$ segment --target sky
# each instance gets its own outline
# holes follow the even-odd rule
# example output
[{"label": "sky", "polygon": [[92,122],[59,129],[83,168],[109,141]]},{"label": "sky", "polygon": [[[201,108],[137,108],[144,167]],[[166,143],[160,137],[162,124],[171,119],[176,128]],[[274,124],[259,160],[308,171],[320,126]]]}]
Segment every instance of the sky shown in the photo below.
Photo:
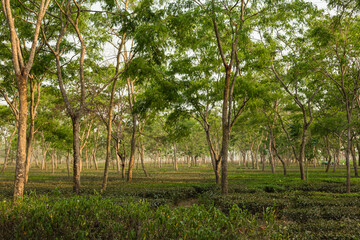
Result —
[{"label": "sky", "polygon": [[322,9],[326,9],[327,8],[327,4],[326,1],[322,0],[308,0],[311,2],[315,5]]}]

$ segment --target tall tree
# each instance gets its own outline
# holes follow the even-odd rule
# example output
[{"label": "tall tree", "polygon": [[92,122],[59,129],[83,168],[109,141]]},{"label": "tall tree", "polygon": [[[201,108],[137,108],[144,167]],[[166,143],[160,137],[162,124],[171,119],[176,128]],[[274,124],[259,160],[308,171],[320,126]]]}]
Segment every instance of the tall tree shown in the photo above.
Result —
[{"label": "tall tree", "polygon": [[26,141],[27,119],[27,85],[29,74],[31,70],[38,46],[37,46],[41,25],[47,9],[51,0],[41,0],[40,4],[31,3],[29,7],[27,7],[28,13],[27,17],[29,22],[34,21],[33,38],[31,42],[31,47],[28,56],[24,56],[24,47],[21,43],[18,35],[12,8],[9,0],[1,0],[2,9],[5,16],[10,34],[13,67],[16,76],[17,86],[19,94],[19,112],[18,135],[18,139],[16,161],[14,192],[14,200],[18,199],[23,197],[25,182],[26,169],[25,165],[26,159]]},{"label": "tall tree", "polygon": [[312,30],[314,42],[324,57],[319,69],[328,80],[335,85],[341,96],[341,100],[345,107],[347,124],[346,131],[346,146],[345,153],[347,173],[346,184],[346,191],[350,193],[350,157],[352,146],[352,125],[353,113],[359,97],[360,81],[360,68],[358,62],[358,57],[360,53],[360,46],[357,37],[359,29],[359,17],[357,13],[359,12],[359,1],[329,1],[331,6],[337,12],[333,15],[327,15],[322,19],[319,20]]},{"label": "tall tree", "polygon": [[[44,28],[42,28],[45,42],[55,58],[56,74],[61,94],[68,114],[72,120],[73,136],[73,182],[74,184],[73,191],[79,195],[80,189],[80,122],[85,113],[86,108],[93,102],[94,98],[100,94],[112,81],[112,79],[104,84],[101,77],[104,72],[103,69],[96,64],[96,60],[100,57],[98,53],[99,49],[103,46],[101,43],[107,39],[107,35],[104,31],[92,29],[95,25],[91,25],[92,14],[96,14],[90,11],[92,4],[91,2],[64,0],[61,3],[57,2],[52,8]],[[73,42],[68,41],[68,37],[74,37],[78,40]],[[79,79],[72,84],[71,84],[73,79]],[[76,60],[75,56],[79,56]]]}]

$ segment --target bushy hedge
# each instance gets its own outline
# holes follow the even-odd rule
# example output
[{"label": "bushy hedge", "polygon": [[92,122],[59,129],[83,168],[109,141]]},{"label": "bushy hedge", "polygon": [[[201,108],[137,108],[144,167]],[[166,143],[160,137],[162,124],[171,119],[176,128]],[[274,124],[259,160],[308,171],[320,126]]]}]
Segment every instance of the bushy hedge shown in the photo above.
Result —
[{"label": "bushy hedge", "polygon": [[6,201],[0,202],[0,239],[278,239],[287,238],[275,220],[274,211],[270,208],[265,209],[261,215],[253,215],[234,204],[227,215],[214,206],[201,205],[195,205],[188,207],[172,207],[168,205],[164,205],[154,208],[148,202],[129,199],[120,203],[100,196],[75,196],[68,198],[41,196],[32,195],[24,198],[24,200],[15,204]]}]

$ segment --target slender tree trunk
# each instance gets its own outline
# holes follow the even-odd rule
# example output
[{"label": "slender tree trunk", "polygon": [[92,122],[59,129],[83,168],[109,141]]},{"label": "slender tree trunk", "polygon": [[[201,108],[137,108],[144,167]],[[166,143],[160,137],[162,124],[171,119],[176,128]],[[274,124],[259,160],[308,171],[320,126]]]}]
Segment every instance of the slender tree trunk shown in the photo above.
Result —
[{"label": "slender tree trunk", "polygon": [[256,168],[258,171],[259,169],[259,161],[258,163],[259,150],[262,139],[262,136],[261,138],[258,145],[257,146],[255,154]]},{"label": "slender tree trunk", "polygon": [[74,193],[79,194],[80,192],[80,163],[81,159],[80,154],[80,140],[79,142],[80,136],[80,126],[79,117],[75,116],[73,118],[72,116],[73,132],[73,182],[74,184],[73,189]]},{"label": "slender tree trunk", "polygon": [[263,155],[261,155],[262,166],[262,170],[264,173],[265,169],[265,156]]},{"label": "slender tree trunk", "polygon": [[[154,166],[155,167],[158,165],[159,165],[159,152],[157,149],[156,152]],[[157,162],[158,164],[156,164]]]},{"label": "slender tree trunk", "polygon": [[274,160],[273,154],[272,151],[272,139],[273,138],[269,137],[269,148],[268,146],[269,152],[269,159],[271,168],[271,172],[274,173],[275,173]]},{"label": "slender tree trunk", "polygon": [[5,155],[3,167],[1,171],[2,174],[6,169],[7,165],[7,163],[9,158],[11,147],[11,143],[12,145],[13,138],[17,130],[17,125],[15,124],[14,130],[10,136],[8,140],[9,141],[5,141]]},{"label": "slender tree trunk", "polygon": [[[283,172],[285,177],[287,175],[286,164],[284,160],[283,160],[278,152],[278,151],[275,145],[273,147],[273,148],[277,157],[280,161],[283,167]],[[273,142],[274,143],[274,139]]]},{"label": "slender tree trunk", "polygon": [[335,174],[336,170],[337,165],[341,164],[340,163],[341,147],[341,134],[339,134],[338,141],[338,149],[337,149],[335,154],[334,152],[334,166],[333,171]]},{"label": "slender tree trunk", "polygon": [[87,149],[85,146],[85,159],[86,169],[89,169],[89,163],[88,158]]},{"label": "slender tree trunk", "polygon": [[95,170],[98,170],[98,166],[96,157],[97,147],[97,133],[95,133],[94,136],[94,147],[92,155],[93,157],[93,161],[95,168]]},{"label": "slender tree trunk", "polygon": [[[106,147],[106,154],[105,165],[103,181],[102,186],[102,190],[106,190],[108,177],[109,166],[111,158],[111,137],[113,112],[114,98],[116,86],[117,78],[115,78],[113,82],[110,100],[109,106],[108,119],[107,128]],[[95,164],[96,168],[97,170],[97,164]]]},{"label": "slender tree trunk", "polygon": [[175,171],[178,171],[177,156],[177,148],[176,143],[173,144],[174,154],[174,167]]},{"label": "slender tree trunk", "polygon": [[[139,154],[136,154],[136,151],[135,153],[136,166],[136,170],[138,170],[139,166]],[[136,155],[137,155],[137,156],[136,157]]]},{"label": "slender tree trunk", "polygon": [[306,163],[306,183],[308,183],[308,159],[305,159]]},{"label": "slender tree trunk", "polygon": [[51,161],[52,165],[52,174],[56,173],[55,172],[55,160],[56,162],[55,156],[54,149],[53,152],[51,156],[51,159],[52,163]]},{"label": "slender tree trunk", "polygon": [[326,172],[325,170],[326,174],[329,170],[331,163],[332,158],[330,150],[330,146],[328,136],[326,136],[326,147],[327,151],[328,161],[326,168]]},{"label": "slender tree trunk", "polygon": [[[210,154],[212,164],[215,175],[216,184],[220,185],[219,184],[221,183],[220,174],[221,155],[221,154],[217,156],[217,155],[215,151],[214,146],[211,140],[210,132],[209,127],[208,125],[204,125],[206,126],[204,129],[206,133],[206,137]],[[208,123],[203,123],[206,124]]]},{"label": "slender tree trunk", "polygon": [[339,159],[339,155],[338,154],[339,150],[336,150],[336,152],[334,152],[334,162],[333,173],[337,172],[336,171],[336,169]]},{"label": "slender tree trunk", "polygon": [[50,144],[46,145],[46,147],[43,152],[42,165],[42,170],[45,169],[46,171],[46,157],[48,150],[49,145]]},{"label": "slender tree trunk", "polygon": [[130,78],[127,78],[128,93],[128,97],[130,108],[132,120],[132,135],[130,143],[131,148],[130,146],[129,166],[128,171],[127,180],[130,184],[132,181],[133,167],[135,160],[136,140],[137,120],[137,115],[134,111],[133,107],[134,107],[135,100],[134,91],[133,80],[132,82]]},{"label": "slender tree trunk", "polygon": [[350,122],[351,117],[348,106],[347,109],[347,118],[348,122],[347,133],[347,145],[345,153],[346,163],[346,170],[347,174],[346,179],[346,192],[349,193],[351,192],[350,183],[351,174],[350,161],[350,155],[352,144],[351,130],[350,126],[351,120]]},{"label": "slender tree trunk", "polygon": [[299,158],[298,162],[299,161],[300,174],[301,180],[305,180],[304,167],[303,165],[305,157],[305,153],[306,139],[306,134],[307,128],[305,127],[304,126],[301,140],[300,151]]},{"label": "slender tree trunk", "polygon": [[68,177],[70,177],[70,150],[68,150],[67,155],[66,161],[67,167]]},{"label": "slender tree trunk", "polygon": [[125,160],[125,156],[123,157],[121,157],[121,163],[122,175],[122,179],[125,179],[125,174],[126,176],[125,169],[125,163],[126,165]]},{"label": "slender tree trunk", "polygon": [[245,170],[246,167],[246,151],[243,151],[242,154],[243,166]]},{"label": "slender tree trunk", "polygon": [[357,164],[356,160],[355,149],[353,145],[352,143],[351,152],[353,163],[355,177],[359,177],[358,173]]},{"label": "slender tree trunk", "polygon": [[[31,101],[30,102],[30,125],[29,134],[27,139],[26,156],[26,168],[25,181],[25,185],[28,181],[28,177],[31,163],[32,149],[32,145],[35,129],[35,121],[36,109],[39,103],[40,93],[40,83],[38,86],[34,80],[35,79],[31,79],[30,84]],[[38,94],[38,98],[36,103],[35,101],[35,91],[37,85]]]},{"label": "slender tree trunk", "polygon": [[142,168],[144,172],[145,176],[145,177],[149,177],[149,175],[146,169],[145,164],[145,151],[142,138],[141,136],[140,141],[140,147],[139,145],[140,149],[139,148],[140,152],[140,156]]},{"label": "slender tree trunk", "polygon": [[120,158],[118,154],[116,152],[116,166],[117,172],[120,176],[121,172],[120,159]]}]

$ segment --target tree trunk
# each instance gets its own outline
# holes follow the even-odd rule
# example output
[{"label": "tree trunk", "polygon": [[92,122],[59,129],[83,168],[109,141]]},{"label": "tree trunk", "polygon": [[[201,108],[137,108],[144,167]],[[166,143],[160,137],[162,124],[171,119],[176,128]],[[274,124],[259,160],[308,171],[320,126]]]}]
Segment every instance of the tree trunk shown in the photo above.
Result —
[{"label": "tree trunk", "polygon": [[174,167],[175,171],[178,171],[177,158],[177,148],[176,143],[173,144],[174,152]]},{"label": "tree trunk", "polygon": [[337,149],[335,154],[334,152],[334,166],[333,171],[335,174],[336,170],[337,165],[341,164],[340,163],[341,147],[341,134],[339,134],[338,141],[338,149]]},{"label": "tree trunk", "polygon": [[[283,172],[285,177],[287,175],[286,164],[284,160],[283,160],[278,152],[278,151],[275,145],[273,145],[274,150],[277,157],[280,161],[283,167]],[[273,142],[274,144],[274,139]]]},{"label": "tree trunk", "polygon": [[30,104],[30,125],[29,134],[27,139],[26,156],[26,168],[25,181],[25,185],[28,181],[28,178],[30,166],[31,165],[32,145],[35,127],[35,121],[36,109],[39,103],[40,91],[40,83],[38,86],[38,98],[36,104],[35,101],[35,89],[37,85],[35,81],[35,84],[34,81],[31,77],[30,86],[31,99]]},{"label": "tree trunk", "polygon": [[137,115],[134,111],[133,107],[135,102],[134,89],[133,83],[130,78],[127,78],[128,94],[128,99],[130,107],[131,114],[132,120],[132,135],[130,143],[131,145],[130,149],[129,164],[127,179],[127,180],[130,184],[132,181],[133,175],[132,177],[133,171],[133,167],[135,159],[136,141],[137,120]]},{"label": "tree trunk", "polygon": [[338,154],[339,150],[336,150],[336,152],[334,152],[334,162],[333,173],[337,172],[336,171],[336,169],[339,159],[339,155]]},{"label": "tree trunk", "polygon": [[67,167],[68,177],[70,177],[70,150],[68,150],[67,155],[66,161]]},{"label": "tree trunk", "polygon": [[149,177],[149,175],[145,167],[145,151],[142,139],[142,137],[140,137],[140,156],[142,168],[144,172],[145,176],[145,177]]},{"label": "tree trunk", "polygon": [[353,163],[355,177],[359,177],[358,173],[357,164],[356,160],[355,149],[353,145],[352,143],[351,152]]},{"label": "tree trunk", "polygon": [[330,146],[328,136],[325,137],[326,143],[326,147],[328,159],[326,168],[325,172],[327,173],[329,170],[331,163],[332,158],[330,150]]},{"label": "tree trunk", "polygon": [[[42,21],[50,1],[42,0],[38,6],[38,12],[34,12],[37,17],[35,26],[33,39],[31,43],[31,47],[27,54],[21,54],[26,51],[22,51],[21,42],[18,37],[12,12],[9,0],[2,1],[4,15],[7,21],[9,29],[10,37],[12,59],[12,63],[16,79],[19,96],[19,107],[18,114],[19,118],[18,127],[18,138],[16,160],[14,188],[14,192],[13,196],[14,200],[21,199],[23,198],[25,183],[26,168],[25,164],[26,160],[26,141],[27,119],[27,81],[28,75],[33,65],[33,63],[36,53],[39,33]],[[24,59],[22,55],[28,55],[28,59]]]},{"label": "tree trunk", "polygon": [[46,144],[44,141],[45,149],[43,151],[42,165],[41,169],[43,170],[45,169],[46,171],[46,157],[48,150],[48,149],[50,145],[51,144]]},{"label": "tree trunk", "polygon": [[11,143],[12,145],[13,138],[17,130],[17,125],[15,125],[14,130],[10,136],[8,140],[9,141],[5,141],[5,155],[3,167],[1,171],[2,174],[5,170],[7,166],[7,163],[9,158],[11,147]]},{"label": "tree trunk", "polygon": [[18,75],[17,78],[18,87],[19,95],[19,111],[18,134],[18,141],[17,146],[16,165],[15,173],[14,192],[14,200],[24,197],[23,196],[25,184],[25,177],[26,171],[25,167],[26,155],[26,141],[27,119],[27,76]]},{"label": "tree trunk", "polygon": [[54,150],[51,156],[51,159],[52,163],[51,161],[52,165],[52,174],[56,173],[55,172],[55,164],[56,158],[55,160],[55,155]]},{"label": "tree trunk", "polygon": [[73,118],[72,116],[73,134],[73,184],[74,182],[73,191],[74,193],[79,194],[80,192],[80,163],[81,159],[80,154],[80,140],[80,121],[79,117],[75,116]]},{"label": "tree trunk", "polygon": [[88,159],[87,148],[85,148],[85,161],[86,169],[89,169],[89,163]]},{"label": "tree trunk", "polygon": [[305,153],[306,139],[306,134],[307,128],[305,127],[303,127],[303,131],[301,141],[300,149],[299,160],[298,159],[299,163],[300,173],[301,180],[305,180],[304,166],[303,165],[305,157]]},{"label": "tree trunk", "polygon": [[125,179],[125,163],[126,165],[125,160],[125,156],[120,158],[121,160],[121,167],[122,175],[122,179]]},{"label": "tree trunk", "polygon": [[268,146],[269,152],[269,160],[271,168],[271,172],[274,173],[275,173],[274,160],[273,154],[272,151],[272,138],[270,135],[269,140],[269,148]]},{"label": "tree trunk", "polygon": [[95,132],[94,137],[94,147],[92,155],[93,159],[94,167],[95,165],[95,170],[98,170],[98,166],[96,157],[97,147],[97,135]]},{"label": "tree trunk", "polygon": [[[102,190],[106,190],[107,184],[109,167],[111,156],[111,136],[113,116],[113,108],[114,98],[116,86],[117,78],[115,78],[113,82],[110,100],[109,107],[107,128],[106,147],[106,155],[105,164],[104,175],[103,179]],[[95,164],[97,170],[97,163],[96,165]]]},{"label": "tree trunk", "polygon": [[261,155],[262,166],[262,170],[264,173],[265,169],[265,155]]},{"label": "tree trunk", "polygon": [[352,145],[352,141],[350,123],[350,114],[348,110],[347,117],[348,122],[347,135],[347,145],[345,153],[346,163],[346,170],[347,174],[346,179],[346,192],[349,193],[351,192],[350,185],[351,172],[350,163],[350,154]]}]

